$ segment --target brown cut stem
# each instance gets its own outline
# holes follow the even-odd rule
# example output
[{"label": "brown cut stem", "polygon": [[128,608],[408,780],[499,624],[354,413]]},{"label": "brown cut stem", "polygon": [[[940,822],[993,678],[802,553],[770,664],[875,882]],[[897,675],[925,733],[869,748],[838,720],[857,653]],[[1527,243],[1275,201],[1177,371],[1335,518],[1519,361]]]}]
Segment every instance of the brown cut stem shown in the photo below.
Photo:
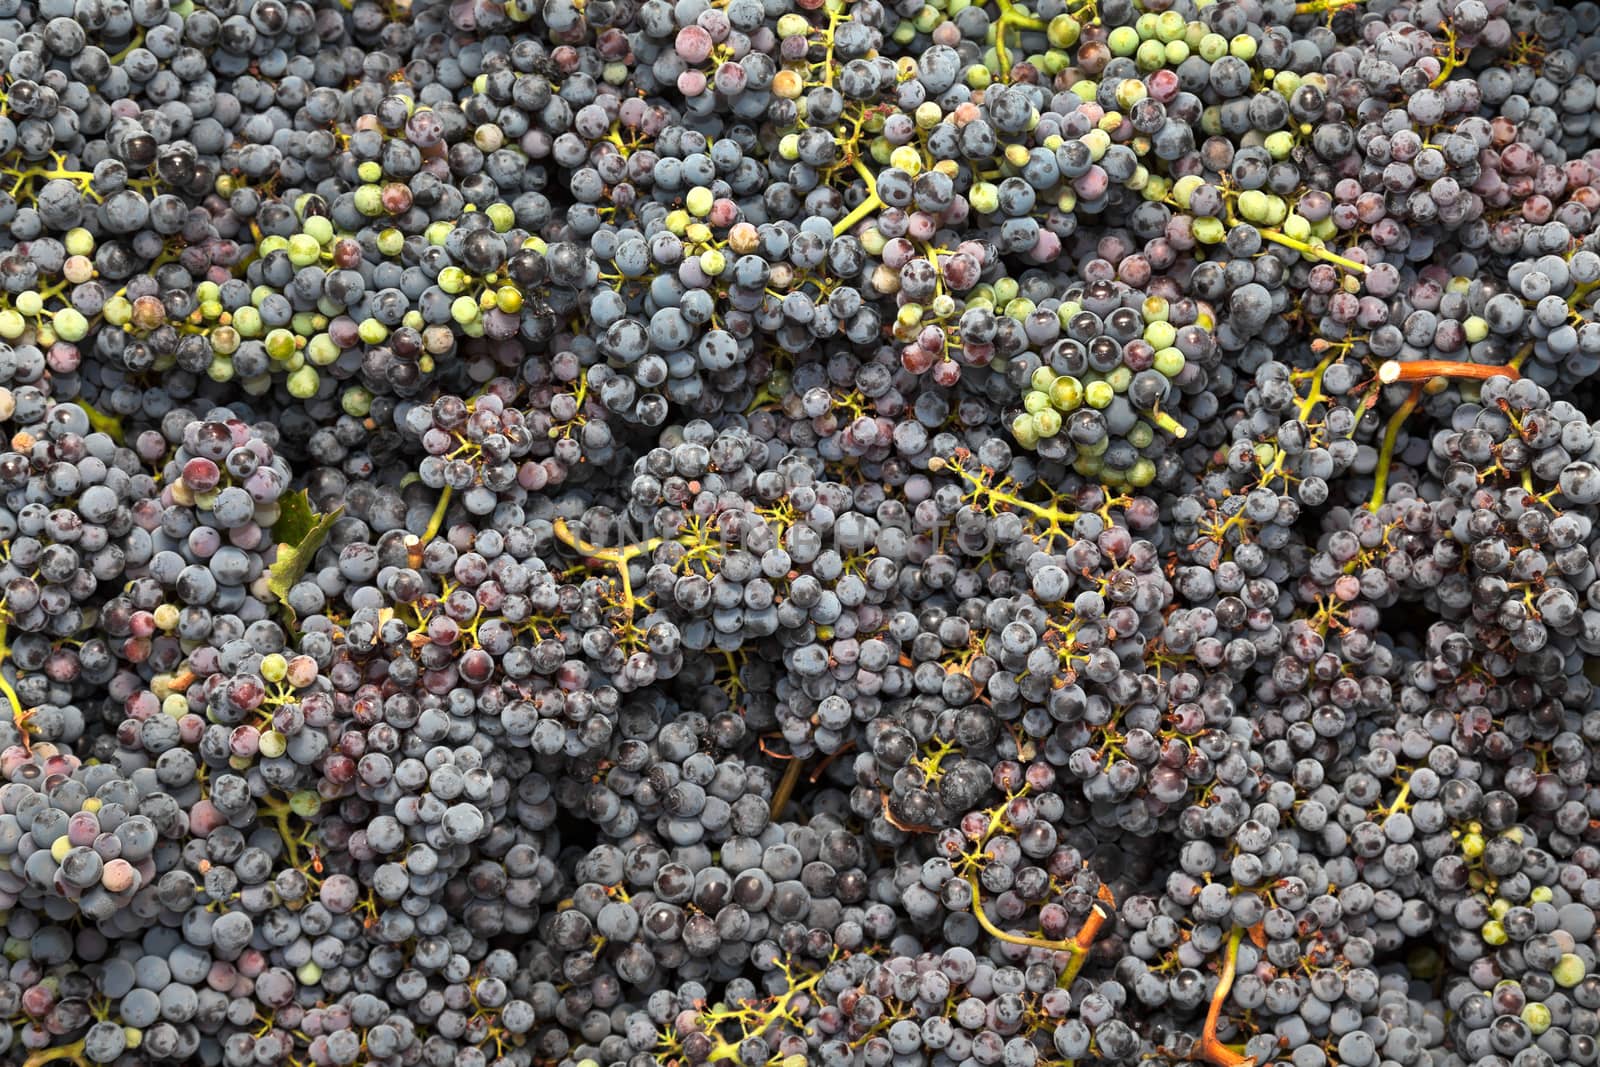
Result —
[{"label": "brown cut stem", "polygon": [[1459,361],[1437,360],[1420,360],[1408,362],[1388,360],[1378,368],[1378,379],[1384,385],[1402,382],[1417,382],[1442,377],[1484,381],[1495,377],[1520,378],[1520,371],[1513,366],[1477,364]]}]

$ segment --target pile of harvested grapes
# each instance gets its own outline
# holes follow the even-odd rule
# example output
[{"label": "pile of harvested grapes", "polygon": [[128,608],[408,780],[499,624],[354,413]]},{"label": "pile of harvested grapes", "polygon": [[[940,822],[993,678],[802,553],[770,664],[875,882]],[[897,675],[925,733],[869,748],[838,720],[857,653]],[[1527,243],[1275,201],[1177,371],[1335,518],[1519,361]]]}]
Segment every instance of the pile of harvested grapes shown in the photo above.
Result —
[{"label": "pile of harvested grapes", "polygon": [[0,0],[0,1060],[4,1067],[1091,1067],[1597,1067],[1600,1027],[1600,5],[1533,0],[64,0],[60,0]]}]

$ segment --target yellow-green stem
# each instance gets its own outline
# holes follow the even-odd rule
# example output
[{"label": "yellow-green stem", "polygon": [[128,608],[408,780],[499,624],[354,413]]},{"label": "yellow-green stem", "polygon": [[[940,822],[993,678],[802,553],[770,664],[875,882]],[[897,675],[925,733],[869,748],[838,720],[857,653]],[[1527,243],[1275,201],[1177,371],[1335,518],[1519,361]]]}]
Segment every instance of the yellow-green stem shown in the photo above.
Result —
[{"label": "yellow-green stem", "polygon": [[441,527],[451,499],[453,491],[451,486],[447,485],[442,489],[436,506],[431,516],[429,524],[420,539],[424,543],[431,542],[438,534]]},{"label": "yellow-green stem", "polygon": [[1402,425],[1418,404],[1422,393],[1422,384],[1414,386],[1407,398],[1393,414],[1386,427],[1375,473],[1375,485],[1369,503],[1369,509],[1375,511],[1383,505],[1395,446]]},{"label": "yellow-green stem", "polygon": [[861,203],[834,226],[834,235],[840,237],[873,212],[886,205],[877,195],[875,177],[862,161],[858,159],[853,162],[853,167],[866,185],[867,195]]},{"label": "yellow-green stem", "polygon": [[1268,228],[1260,228],[1259,232],[1264,239],[1309,256],[1362,275],[1366,274],[1369,269],[1367,265],[1337,254],[1320,245],[1313,245],[1288,236],[1279,231]]}]

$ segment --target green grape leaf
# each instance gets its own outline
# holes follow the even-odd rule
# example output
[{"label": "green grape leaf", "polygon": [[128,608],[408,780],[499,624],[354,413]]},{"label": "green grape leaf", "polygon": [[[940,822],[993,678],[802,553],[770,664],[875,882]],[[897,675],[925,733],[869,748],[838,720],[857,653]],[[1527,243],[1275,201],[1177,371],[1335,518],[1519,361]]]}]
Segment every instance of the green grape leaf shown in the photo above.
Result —
[{"label": "green grape leaf", "polygon": [[276,560],[268,569],[268,587],[293,619],[293,612],[286,603],[289,591],[305,573],[318,550],[326,539],[333,524],[342,514],[342,507],[321,516],[313,510],[307,492],[303,491],[284,497],[280,505],[280,516],[271,533],[278,546]]}]

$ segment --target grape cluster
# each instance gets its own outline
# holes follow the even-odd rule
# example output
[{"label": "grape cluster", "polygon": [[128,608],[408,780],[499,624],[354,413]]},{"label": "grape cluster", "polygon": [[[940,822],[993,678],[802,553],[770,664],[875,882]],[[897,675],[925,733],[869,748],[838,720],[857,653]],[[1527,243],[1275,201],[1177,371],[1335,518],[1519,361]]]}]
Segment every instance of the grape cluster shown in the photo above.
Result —
[{"label": "grape cluster", "polygon": [[1600,1056],[1600,702],[1589,658],[1600,654],[1600,247],[1600,6],[1583,0],[431,0],[0,0],[0,1064],[210,1067],[601,1067],[1171,1064],[1228,1067],[1590,1067]]}]

